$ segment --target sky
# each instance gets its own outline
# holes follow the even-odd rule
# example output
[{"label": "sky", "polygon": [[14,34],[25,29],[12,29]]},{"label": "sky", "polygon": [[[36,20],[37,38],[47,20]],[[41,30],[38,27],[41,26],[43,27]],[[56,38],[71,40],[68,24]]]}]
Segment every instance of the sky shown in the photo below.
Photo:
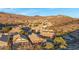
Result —
[{"label": "sky", "polygon": [[79,18],[79,8],[0,8],[0,12],[10,13],[13,14],[17,14],[29,16],[33,16],[37,15],[42,16],[51,16],[60,15],[64,15],[76,18]]}]

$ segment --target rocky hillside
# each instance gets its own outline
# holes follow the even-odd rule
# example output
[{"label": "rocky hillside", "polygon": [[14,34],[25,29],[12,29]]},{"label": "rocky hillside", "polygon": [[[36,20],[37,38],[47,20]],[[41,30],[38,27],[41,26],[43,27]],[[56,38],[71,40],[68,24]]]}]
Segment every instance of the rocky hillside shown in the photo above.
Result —
[{"label": "rocky hillside", "polygon": [[57,16],[27,16],[12,14],[0,12],[0,23],[5,24],[23,24],[28,26],[34,29],[43,30],[53,30],[53,31],[58,33],[58,34],[62,32],[64,33],[76,30],[77,29],[79,29],[79,19],[70,17],[68,16],[59,15]]},{"label": "rocky hillside", "polygon": [[[67,49],[65,48],[70,49],[71,49],[75,46],[74,45],[76,46],[74,49],[79,47],[79,45],[78,47],[79,43],[78,40],[79,42],[78,38],[79,39],[78,35],[79,37],[78,31],[79,33],[79,19],[70,17],[68,16],[59,15],[55,16],[26,16],[13,14],[5,13],[1,12],[0,15],[0,36],[1,44],[0,49],[6,49],[8,48],[4,48],[7,47],[9,47],[9,49],[20,49],[18,48],[22,49]],[[9,40],[7,41],[5,42],[5,40]],[[7,42],[8,42],[8,46],[7,46]],[[12,44],[14,43],[14,45],[10,45]],[[13,47],[17,47],[17,48],[13,48]],[[4,46],[4,42],[5,44],[5,47]],[[3,42],[3,46],[2,44]]]}]

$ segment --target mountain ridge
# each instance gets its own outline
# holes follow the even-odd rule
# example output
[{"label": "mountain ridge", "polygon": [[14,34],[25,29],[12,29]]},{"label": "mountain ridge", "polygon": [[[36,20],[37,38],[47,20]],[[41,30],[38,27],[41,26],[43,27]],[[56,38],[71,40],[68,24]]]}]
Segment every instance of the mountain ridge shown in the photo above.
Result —
[{"label": "mountain ridge", "polygon": [[[36,27],[37,24],[39,26],[37,26],[40,30],[39,25],[44,26],[49,26],[49,27],[47,28],[54,29],[57,31],[61,30],[62,31],[63,30],[65,32],[78,29],[79,27],[79,19],[78,18],[74,18],[67,16],[62,15],[52,16],[26,16],[13,14],[7,13],[2,13],[1,11],[0,16],[0,23],[7,24],[20,24],[18,23],[30,26],[32,26],[32,25]],[[49,24],[46,24],[46,23],[50,23],[52,24],[50,27]],[[42,24],[44,25],[41,25]],[[65,31],[66,30],[68,31]]]}]

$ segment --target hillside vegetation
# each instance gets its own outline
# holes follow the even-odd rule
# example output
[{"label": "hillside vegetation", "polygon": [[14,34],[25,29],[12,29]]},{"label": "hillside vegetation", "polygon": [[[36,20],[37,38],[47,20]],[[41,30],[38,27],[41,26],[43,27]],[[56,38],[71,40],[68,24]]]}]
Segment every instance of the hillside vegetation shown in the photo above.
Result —
[{"label": "hillside vegetation", "polygon": [[[13,14],[5,13],[1,12],[0,15],[0,36],[3,35],[3,36],[7,35],[9,36],[8,39],[8,47],[11,49],[13,49],[12,44],[16,43],[15,44],[14,46],[19,48],[16,49],[64,49],[68,47],[68,45],[65,39],[62,38],[62,35],[64,35],[68,33],[70,33],[76,30],[79,30],[79,20],[78,18],[74,18],[67,16],[62,15],[52,16],[26,16]],[[14,35],[12,37],[14,38],[9,38],[12,36],[10,35]],[[16,44],[18,43],[16,42],[22,42],[20,43]],[[27,42],[28,43],[23,43],[23,42]],[[1,42],[5,43],[7,42],[3,42],[3,41]],[[23,40],[26,39],[26,41]],[[22,41],[19,40],[21,39]],[[1,40],[1,37],[0,39]],[[21,45],[23,46],[20,46]]]}]

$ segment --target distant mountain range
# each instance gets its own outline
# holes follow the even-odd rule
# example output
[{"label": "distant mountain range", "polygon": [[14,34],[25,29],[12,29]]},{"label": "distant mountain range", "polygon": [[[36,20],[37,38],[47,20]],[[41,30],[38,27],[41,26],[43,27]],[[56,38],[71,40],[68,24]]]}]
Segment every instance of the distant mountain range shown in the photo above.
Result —
[{"label": "distant mountain range", "polygon": [[54,29],[57,31],[65,31],[63,32],[71,31],[77,29],[79,29],[79,19],[78,18],[74,18],[67,16],[62,15],[52,16],[29,16],[19,15],[6,13],[0,12],[0,23],[6,24],[10,24],[8,23],[13,24],[19,24],[17,23],[28,24],[28,23],[31,24],[33,22],[40,23],[38,22],[43,22],[47,20],[47,22],[49,22],[53,25],[47,28]]}]

